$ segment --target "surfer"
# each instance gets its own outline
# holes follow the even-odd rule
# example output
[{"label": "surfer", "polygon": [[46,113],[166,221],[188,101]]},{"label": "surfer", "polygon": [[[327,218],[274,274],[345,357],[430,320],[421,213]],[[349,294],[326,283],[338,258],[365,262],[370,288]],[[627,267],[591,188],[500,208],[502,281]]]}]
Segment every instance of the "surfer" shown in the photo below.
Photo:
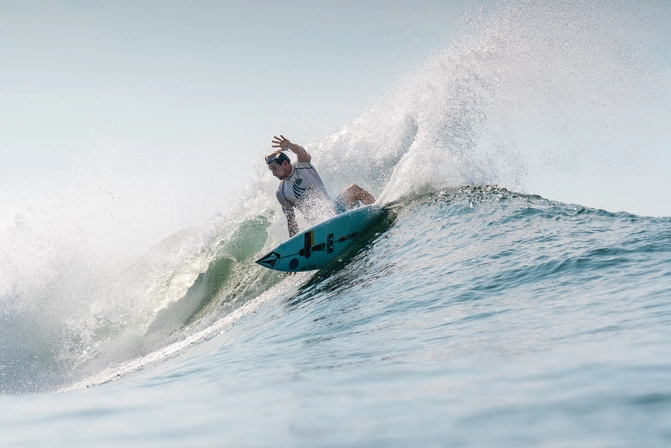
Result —
[{"label": "surfer", "polygon": [[[366,205],[375,202],[375,198],[369,192],[357,185],[353,184],[345,188],[335,201],[330,198],[319,175],[311,163],[311,156],[303,147],[291,142],[282,135],[273,137],[273,148],[280,148],[264,158],[272,174],[280,180],[276,196],[286,217],[290,238],[299,232],[294,209],[299,209],[305,216],[310,216],[313,211],[329,208],[337,213],[341,213],[356,206],[359,201]],[[290,151],[297,155],[297,161],[292,163],[284,151]]]}]

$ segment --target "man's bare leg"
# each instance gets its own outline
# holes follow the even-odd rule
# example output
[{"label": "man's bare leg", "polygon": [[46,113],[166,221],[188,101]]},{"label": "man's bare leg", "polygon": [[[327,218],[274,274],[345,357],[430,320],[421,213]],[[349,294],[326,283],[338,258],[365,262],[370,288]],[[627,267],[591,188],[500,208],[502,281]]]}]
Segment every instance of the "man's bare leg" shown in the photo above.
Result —
[{"label": "man's bare leg", "polygon": [[374,196],[364,189],[355,184],[352,184],[344,189],[342,193],[342,197],[348,208],[353,208],[357,203],[359,201],[366,205],[371,204],[375,202]]}]

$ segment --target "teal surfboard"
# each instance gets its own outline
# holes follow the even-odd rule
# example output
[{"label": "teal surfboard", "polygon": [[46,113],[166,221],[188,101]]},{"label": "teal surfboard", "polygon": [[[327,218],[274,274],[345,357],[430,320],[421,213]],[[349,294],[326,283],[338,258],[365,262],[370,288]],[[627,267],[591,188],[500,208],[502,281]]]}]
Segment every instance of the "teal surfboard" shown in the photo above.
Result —
[{"label": "teal surfboard", "polygon": [[292,272],[318,270],[332,260],[361,236],[384,212],[384,208],[374,205],[366,205],[338,215],[298,234],[274,248],[268,253],[256,261],[260,265],[273,270]]}]

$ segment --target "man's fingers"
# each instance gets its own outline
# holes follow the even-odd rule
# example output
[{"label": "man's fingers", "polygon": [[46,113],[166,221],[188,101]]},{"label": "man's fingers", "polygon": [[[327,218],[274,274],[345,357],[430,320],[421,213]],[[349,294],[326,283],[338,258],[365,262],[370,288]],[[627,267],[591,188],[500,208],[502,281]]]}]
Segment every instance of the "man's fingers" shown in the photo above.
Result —
[{"label": "man's fingers", "polygon": [[272,141],[273,145],[272,147],[275,148],[279,148],[284,151],[285,151],[289,149],[289,145],[291,145],[291,142],[282,135],[279,136],[281,137],[274,136]]}]

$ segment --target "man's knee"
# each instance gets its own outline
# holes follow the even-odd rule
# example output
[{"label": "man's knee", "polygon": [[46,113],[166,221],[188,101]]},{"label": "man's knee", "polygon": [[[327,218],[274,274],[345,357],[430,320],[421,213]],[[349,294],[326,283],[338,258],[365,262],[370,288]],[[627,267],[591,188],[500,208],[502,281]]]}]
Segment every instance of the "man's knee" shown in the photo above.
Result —
[{"label": "man's knee", "polygon": [[352,184],[348,186],[343,190],[343,193],[352,194],[350,195],[355,195],[362,189],[356,184]]},{"label": "man's knee", "polygon": [[370,204],[375,201],[374,197],[367,191],[356,184],[352,184],[345,188],[342,193],[342,196],[348,206],[352,207],[359,201],[365,204]]},{"label": "man's knee", "polygon": [[357,191],[360,187],[355,184],[353,184],[343,189],[342,194],[343,199],[349,207],[351,207],[356,204],[357,198]]}]

